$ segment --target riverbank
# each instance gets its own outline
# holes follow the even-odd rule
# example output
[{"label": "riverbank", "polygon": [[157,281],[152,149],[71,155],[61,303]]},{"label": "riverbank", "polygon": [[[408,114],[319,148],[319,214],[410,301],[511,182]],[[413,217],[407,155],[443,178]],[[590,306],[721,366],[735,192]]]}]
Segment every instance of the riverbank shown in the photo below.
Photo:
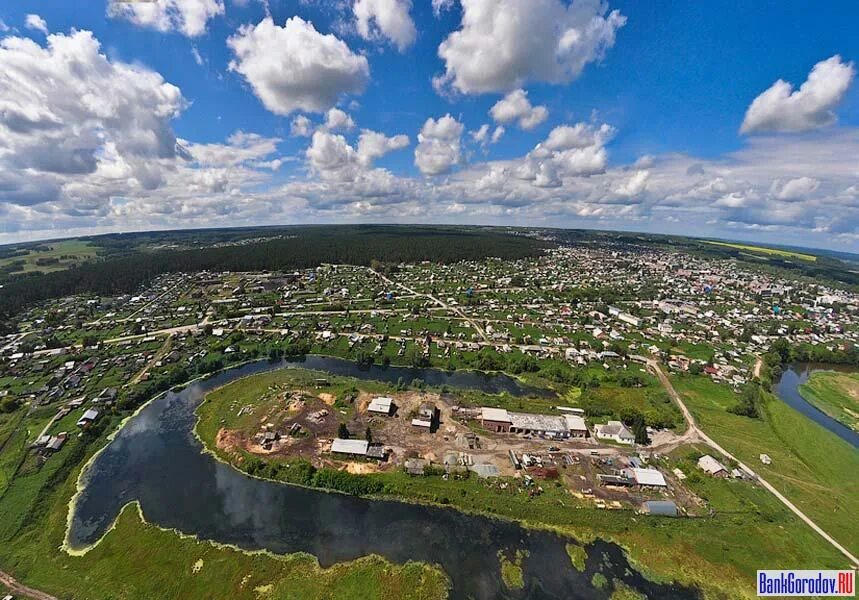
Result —
[{"label": "riverbank", "polygon": [[853,373],[829,372],[819,371],[811,374],[806,382],[799,386],[799,390],[803,398],[827,415],[855,431],[859,432],[859,374]]},{"label": "riverbank", "polygon": [[[412,477],[397,471],[360,476],[382,484],[384,492],[374,497],[455,508],[466,513],[513,520],[528,528],[551,530],[587,543],[597,539],[610,541],[623,547],[631,560],[655,581],[670,581],[700,587],[707,597],[733,597],[752,596],[754,572],[764,563],[802,565],[814,564],[841,565],[840,558],[773,498],[766,491],[739,482],[711,481],[702,484],[717,512],[712,518],[675,520],[642,517],[630,511],[605,511],[580,502],[563,490],[547,484],[542,495],[531,498],[506,493],[474,477],[459,481],[431,477]],[[242,470],[249,464],[248,455],[227,453],[217,448],[215,439],[225,406],[235,398],[234,389],[244,397],[253,393],[254,380],[245,380],[234,388],[235,383],[210,393],[198,409],[197,433],[205,447],[222,461]],[[354,384],[382,392],[376,385],[361,381]]]},{"label": "riverbank", "polygon": [[[824,530],[855,555],[859,550],[859,527],[855,518],[859,511],[859,479],[846,474],[859,472],[859,452],[851,445],[770,393],[763,393],[759,418],[744,417],[730,412],[740,399],[733,391],[706,378],[684,375],[672,377],[672,382],[694,415],[701,429],[740,460],[753,468]],[[801,524],[792,532],[798,536],[816,537],[810,529]],[[767,465],[759,457],[765,453],[771,461]]]},{"label": "riverbank", "polygon": [[133,598],[206,598],[229,597],[243,600],[280,599],[355,598],[441,600],[447,597],[449,581],[438,568],[416,563],[395,565],[377,556],[371,556],[322,568],[314,557],[303,553],[280,555],[264,552],[249,552],[225,545],[202,541],[147,523],[137,504],[127,504],[100,543],[83,556],[73,556],[57,550],[65,528],[64,507],[72,490],[65,485],[40,531],[28,530],[12,544],[0,549],[0,562],[20,580],[60,597],[100,600],[116,597]]},{"label": "riverbank", "polygon": [[[105,433],[82,446],[76,437],[48,464],[51,468],[35,479],[15,478],[0,499],[0,568],[34,589],[64,598],[102,600],[115,597],[136,598],[170,597],[181,598],[222,597],[227,589],[231,598],[254,600],[352,598],[439,600],[448,597],[449,581],[438,567],[411,562],[398,566],[375,555],[322,568],[314,557],[303,553],[281,555],[265,552],[250,552],[181,535],[145,522],[137,503],[126,504],[106,534],[85,553],[67,553],[67,522],[83,484],[81,474],[124,428],[131,419],[166,393],[155,396],[122,421],[114,419]],[[68,455],[80,447],[85,451],[80,457]],[[186,382],[188,387],[216,374]]]}]

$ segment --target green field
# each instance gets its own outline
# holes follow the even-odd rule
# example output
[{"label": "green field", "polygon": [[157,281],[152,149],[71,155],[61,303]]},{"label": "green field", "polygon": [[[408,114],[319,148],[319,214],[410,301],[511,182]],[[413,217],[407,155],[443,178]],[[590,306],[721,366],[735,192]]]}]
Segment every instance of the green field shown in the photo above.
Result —
[{"label": "green field", "polygon": [[61,549],[65,535],[69,503],[83,462],[104,439],[72,437],[65,447],[40,467],[28,457],[26,473],[21,470],[0,494],[0,568],[27,585],[64,599],[108,600],[154,598],[235,598],[251,600],[355,598],[434,600],[447,597],[448,578],[436,568],[421,564],[394,565],[378,557],[372,556],[322,569],[313,556],[300,553],[282,556],[265,553],[249,553],[175,534],[146,523],[134,506],[127,506],[114,527],[98,545],[82,556],[72,556]]},{"label": "green field", "polygon": [[61,241],[40,243],[19,256],[0,258],[0,274],[4,273],[51,272],[65,269],[96,257],[98,249],[89,242],[76,239],[70,239]]},{"label": "green field", "polygon": [[719,246],[726,247],[749,252],[753,252],[785,258],[797,259],[812,262],[817,261],[817,256],[793,251],[756,246],[736,243],[731,243],[712,241],[704,241],[704,243]]},{"label": "green field", "polygon": [[[737,396],[729,389],[702,377],[683,376],[673,378],[673,383],[696,418],[700,427],[717,442],[752,468],[778,489],[822,528],[855,554],[859,549],[859,522],[855,519],[859,511],[859,478],[852,474],[859,473],[859,451],[790,407],[770,394],[765,394],[767,400],[760,408],[762,415],[757,419],[734,415],[726,410],[737,403]],[[772,459],[772,465],[763,465],[759,459],[760,453],[767,453]]]},{"label": "green field", "polygon": [[[706,518],[674,519],[646,518],[627,510],[606,511],[573,497],[562,486],[544,485],[544,494],[531,498],[510,486],[502,489],[496,482],[470,477],[464,480],[444,480],[440,476],[410,477],[401,470],[357,477],[378,482],[383,490],[378,496],[455,507],[461,510],[516,520],[528,526],[554,529],[584,542],[600,538],[618,543],[626,549],[632,561],[653,579],[700,586],[711,598],[752,597],[755,571],[767,564],[800,566],[809,565],[836,567],[843,566],[842,556],[783,507],[775,497],[761,488],[745,482],[690,477],[690,487],[707,500],[714,513]],[[245,456],[228,456],[215,449],[214,441],[218,428],[237,419],[235,407],[263,396],[272,384],[289,382],[296,372],[278,371],[242,380],[210,393],[198,411],[200,418],[197,431],[204,443],[221,458],[241,468],[248,463]],[[329,378],[335,391],[352,386],[377,391],[384,385],[342,378]],[[681,465],[691,474],[695,468],[666,458],[665,468]],[[515,398],[511,401],[528,405],[533,401]],[[278,478],[278,471],[264,473]]]},{"label": "green field", "polygon": [[799,390],[802,396],[809,402],[823,412],[854,430],[859,431],[859,374],[851,374],[836,372],[816,372],[811,375],[806,383],[800,385]]}]

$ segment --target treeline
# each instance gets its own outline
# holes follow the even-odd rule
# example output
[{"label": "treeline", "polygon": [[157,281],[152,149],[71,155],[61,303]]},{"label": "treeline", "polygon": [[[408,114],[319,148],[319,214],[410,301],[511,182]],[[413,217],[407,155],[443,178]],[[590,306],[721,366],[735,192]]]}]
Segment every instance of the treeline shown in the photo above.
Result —
[{"label": "treeline", "polygon": [[183,250],[142,252],[82,265],[63,271],[17,277],[7,281],[0,291],[0,319],[5,320],[37,303],[50,299],[75,294],[90,293],[100,295],[113,295],[133,292],[160,274],[182,272],[219,271],[284,270],[314,267],[322,263],[341,263],[368,265],[374,260],[384,263],[431,261],[445,263],[493,256],[508,260],[536,255],[548,244],[530,238],[483,230],[459,230],[440,228],[368,227],[314,227],[293,230],[290,237],[237,246]]},{"label": "treeline", "polygon": [[854,345],[836,347],[834,349],[822,344],[815,345],[807,344],[792,345],[782,338],[777,340],[771,345],[770,350],[763,358],[768,367],[774,367],[795,362],[808,362],[853,365],[859,365],[859,349]]}]

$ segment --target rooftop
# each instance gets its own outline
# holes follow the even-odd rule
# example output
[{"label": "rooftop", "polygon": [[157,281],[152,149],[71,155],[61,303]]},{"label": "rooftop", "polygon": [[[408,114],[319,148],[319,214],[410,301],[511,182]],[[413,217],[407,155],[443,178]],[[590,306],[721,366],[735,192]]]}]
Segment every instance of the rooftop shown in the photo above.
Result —
[{"label": "rooftop", "polygon": [[331,448],[331,452],[346,454],[361,455],[366,455],[369,444],[369,442],[365,440],[357,440],[336,438],[333,442]]},{"label": "rooftop", "polygon": [[506,409],[495,408],[491,407],[481,407],[481,419],[486,420],[511,423],[510,415]]}]

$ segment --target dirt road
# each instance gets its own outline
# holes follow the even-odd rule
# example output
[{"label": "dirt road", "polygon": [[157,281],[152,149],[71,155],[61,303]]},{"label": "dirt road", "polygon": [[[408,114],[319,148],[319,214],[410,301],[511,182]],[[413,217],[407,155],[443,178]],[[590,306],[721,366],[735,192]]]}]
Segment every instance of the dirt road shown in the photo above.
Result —
[{"label": "dirt road", "polygon": [[662,385],[679,407],[688,425],[687,432],[694,432],[699,439],[724,457],[737,463],[740,469],[746,473],[779,499],[782,503],[848,559],[853,568],[859,567],[859,560],[848,550],[816,524],[788,499],[773,486],[708,436],[698,427],[691,412],[687,408],[682,399],[656,361],[650,360],[648,365],[658,377]]},{"label": "dirt road", "polygon": [[0,582],[8,588],[14,595],[32,599],[33,600],[58,600],[57,598],[48,594],[23,585],[21,584],[10,575],[0,570]]}]

